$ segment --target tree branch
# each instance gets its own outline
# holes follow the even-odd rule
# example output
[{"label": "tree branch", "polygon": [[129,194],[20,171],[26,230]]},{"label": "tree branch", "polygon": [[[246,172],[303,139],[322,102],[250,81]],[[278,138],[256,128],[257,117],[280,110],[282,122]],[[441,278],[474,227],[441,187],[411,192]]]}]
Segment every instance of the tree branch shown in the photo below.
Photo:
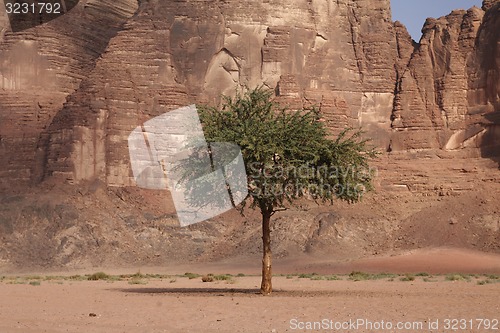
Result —
[{"label": "tree branch", "polygon": [[277,212],[285,211],[289,209],[287,208],[280,208],[278,209],[273,209],[271,213],[271,217],[272,216]]}]

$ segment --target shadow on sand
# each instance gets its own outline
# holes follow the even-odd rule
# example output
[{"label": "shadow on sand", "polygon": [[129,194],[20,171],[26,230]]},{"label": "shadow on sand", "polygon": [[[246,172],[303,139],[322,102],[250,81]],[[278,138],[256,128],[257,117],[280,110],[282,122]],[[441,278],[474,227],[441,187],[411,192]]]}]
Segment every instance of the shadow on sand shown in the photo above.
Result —
[{"label": "shadow on sand", "polygon": [[258,289],[229,288],[123,288],[118,290],[127,293],[150,294],[177,294],[197,296],[219,296],[242,295],[261,295],[260,290]]},{"label": "shadow on sand", "polygon": [[[223,297],[227,296],[252,297],[263,297],[259,289],[227,288],[208,288],[124,288],[118,289],[119,292],[128,293],[159,295],[177,295],[203,297]],[[276,297],[337,297],[341,296],[356,297],[370,297],[381,296],[380,292],[375,291],[337,290],[291,290],[275,289],[269,297],[275,296]]]}]

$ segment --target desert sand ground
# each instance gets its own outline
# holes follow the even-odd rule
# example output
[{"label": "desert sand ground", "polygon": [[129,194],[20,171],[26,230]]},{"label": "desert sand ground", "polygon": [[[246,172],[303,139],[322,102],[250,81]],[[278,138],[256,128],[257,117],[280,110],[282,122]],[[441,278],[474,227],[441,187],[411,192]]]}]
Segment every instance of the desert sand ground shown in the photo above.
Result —
[{"label": "desert sand ground", "polygon": [[[339,275],[340,280],[315,280],[293,276],[275,276],[274,281],[274,293],[266,298],[257,293],[260,281],[256,264],[244,274],[256,274],[231,278],[227,281],[202,282],[200,278],[174,277],[183,269],[202,274],[236,273],[246,265],[223,263],[218,265],[196,265],[173,268],[146,268],[140,273],[153,272],[172,275],[171,277],[130,279],[119,281],[76,281],[62,278],[37,280],[28,276],[17,278],[13,275],[7,276],[0,284],[0,332],[40,333],[45,332],[136,332],[145,333],[168,332],[417,332],[500,332],[500,280],[481,275],[472,276],[465,280],[451,281],[450,275],[418,276],[405,282],[405,275],[374,280],[353,281],[346,275]],[[376,271],[446,273],[455,272],[500,274],[500,256],[458,250],[440,249],[391,257],[385,257],[348,263],[316,262],[305,268],[290,261],[276,265],[278,273],[296,273],[302,269],[318,272],[317,278],[329,277],[320,274],[344,273],[350,270]],[[465,320],[455,324],[446,320]],[[322,326],[309,326],[315,322],[320,322]],[[407,325],[407,330],[396,326]]]}]

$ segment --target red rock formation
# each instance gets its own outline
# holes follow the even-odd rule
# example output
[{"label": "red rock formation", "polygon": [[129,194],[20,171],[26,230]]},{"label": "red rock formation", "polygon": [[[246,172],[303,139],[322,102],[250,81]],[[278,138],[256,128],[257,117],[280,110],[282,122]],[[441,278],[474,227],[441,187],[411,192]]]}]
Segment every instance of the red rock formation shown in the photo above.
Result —
[{"label": "red rock formation", "polygon": [[201,7],[199,2],[145,2],[125,29],[114,38],[93,71],[61,111],[48,131],[46,175],[63,174],[66,179],[76,180],[100,178],[113,185],[132,185],[127,150],[127,136],[133,128],[145,120],[180,105],[196,102],[216,102],[222,93],[233,93],[237,87],[255,86],[263,83],[277,91],[284,102],[299,107],[310,104],[318,104],[329,127],[334,130],[361,125],[383,146],[387,146],[396,77],[395,63],[397,58],[395,31],[390,17],[389,1],[349,1],[331,2],[258,3],[251,1],[227,2],[207,1]]},{"label": "red rock formation", "polygon": [[475,47],[475,51],[469,60],[468,67],[468,110],[466,121],[465,131],[459,133],[464,139],[464,146],[481,147],[484,155],[498,155],[500,152],[500,33],[500,1],[485,1],[483,8],[489,8],[485,15],[477,36]]},{"label": "red rock formation", "polygon": [[[0,147],[3,160],[0,166],[1,179],[37,180],[50,176],[59,176],[72,182],[98,178],[111,185],[133,185],[127,151],[127,137],[131,130],[144,121],[178,106],[200,102],[217,103],[221,93],[230,94],[238,88],[263,84],[276,90],[281,101],[295,107],[313,104],[318,105],[329,128],[334,132],[349,126],[362,126],[379,147],[392,151],[425,150],[459,150],[465,148],[481,148],[498,144],[498,49],[490,46],[498,44],[498,1],[485,1],[483,9],[473,8],[467,11],[455,11],[446,17],[427,20],[422,39],[416,46],[401,23],[391,21],[389,0],[379,1],[362,0],[273,2],[235,1],[154,1],[142,2],[138,10],[132,0],[117,2],[88,2],[53,23],[19,34],[6,34],[0,47],[6,60],[2,73]],[[122,25],[136,8],[135,15]]]},{"label": "red rock formation", "polygon": [[0,182],[8,186],[12,184],[26,183],[40,178],[45,162],[42,158],[47,146],[39,145],[44,138],[40,139],[41,132],[50,125],[54,117],[61,109],[68,95],[77,90],[82,79],[92,71],[96,61],[105,50],[109,41],[135,11],[136,3],[130,0],[118,1],[88,1],[61,17],[42,26],[16,33],[10,32],[6,14],[0,15],[0,130]]},{"label": "red rock formation", "polygon": [[498,10],[500,3],[485,2],[484,8],[490,10],[485,14],[481,9],[474,7],[467,11],[454,11],[448,16],[437,19],[428,19],[423,29],[423,36],[410,61],[407,69],[398,83],[392,126],[395,131],[392,137],[391,148],[395,150],[430,149],[456,150],[466,148],[479,148],[500,143],[496,128],[495,113],[500,110],[498,103],[498,46],[499,17]]}]

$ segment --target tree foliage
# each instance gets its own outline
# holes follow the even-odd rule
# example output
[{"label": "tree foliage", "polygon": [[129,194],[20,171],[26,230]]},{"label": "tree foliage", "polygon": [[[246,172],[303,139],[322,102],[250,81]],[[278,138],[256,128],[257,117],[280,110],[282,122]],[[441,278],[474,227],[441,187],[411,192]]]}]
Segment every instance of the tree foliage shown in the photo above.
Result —
[{"label": "tree foliage", "polygon": [[221,108],[201,106],[199,112],[206,139],[210,142],[234,142],[241,148],[248,176],[250,205],[273,212],[301,197],[307,195],[317,200],[332,202],[336,198],[353,202],[358,201],[366,191],[372,188],[371,181],[373,176],[369,169],[368,160],[376,155],[375,149],[369,147],[366,140],[361,139],[361,132],[346,129],[335,139],[330,138],[318,111],[315,107],[297,111],[291,111],[273,102],[273,92],[260,87],[233,97],[224,97]]},{"label": "tree foliage", "polygon": [[[368,141],[361,138],[362,132],[349,129],[344,130],[336,138],[332,138],[321,120],[319,110],[315,107],[294,111],[288,109],[275,102],[272,91],[260,87],[232,97],[224,97],[221,107],[199,106],[199,114],[206,140],[213,143],[222,142],[234,143],[241,148],[248,179],[248,196],[241,206],[242,211],[247,203],[253,208],[259,208],[262,215],[263,249],[262,283],[261,290],[263,294],[269,294],[272,289],[270,222],[272,215],[278,211],[284,209],[301,197],[308,197],[318,201],[334,203],[335,198],[352,202],[360,200],[364,193],[372,188],[373,175],[367,162],[376,155],[376,151],[368,145]],[[199,169],[192,162],[190,170]]]}]

